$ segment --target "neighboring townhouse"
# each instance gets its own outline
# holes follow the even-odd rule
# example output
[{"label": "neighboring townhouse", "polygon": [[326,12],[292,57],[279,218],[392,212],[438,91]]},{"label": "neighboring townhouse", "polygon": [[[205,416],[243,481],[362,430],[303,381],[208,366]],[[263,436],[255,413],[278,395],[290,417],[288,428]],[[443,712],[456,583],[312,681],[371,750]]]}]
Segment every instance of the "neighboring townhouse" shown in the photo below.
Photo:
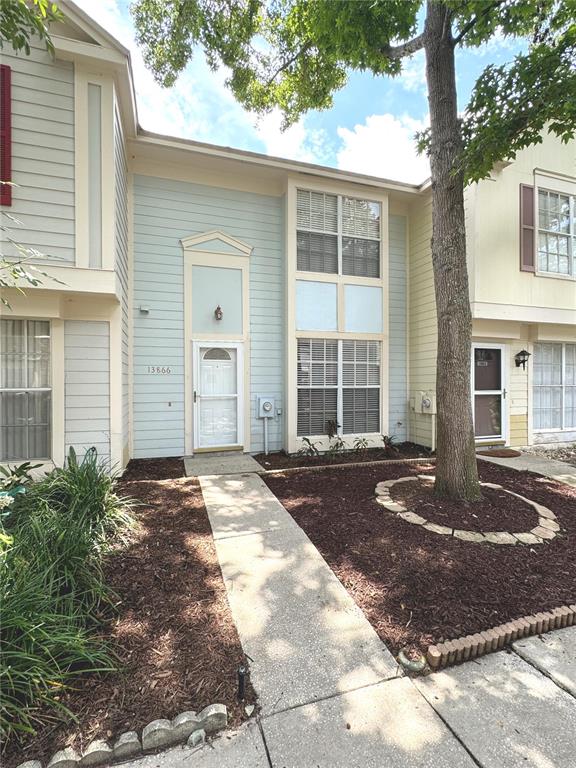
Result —
[{"label": "neighboring townhouse", "polygon": [[[378,446],[382,433],[434,446],[436,326],[430,247],[430,185],[411,185],[154,134],[139,129],[128,52],[69,1],[61,3],[68,20],[54,35],[55,61],[38,45],[29,57],[2,51],[2,175],[18,185],[2,191],[3,209],[23,222],[11,234],[23,244],[46,253],[41,268],[50,275],[24,295],[6,291],[12,309],[1,308],[0,462],[39,459],[61,464],[72,445],[78,452],[92,446],[115,465],[124,466],[128,459],[180,455],[209,450],[298,450],[305,436],[325,448],[333,426],[350,447],[359,436]],[[467,191],[467,221],[474,345],[471,363],[478,442],[515,445],[576,440],[576,148],[548,138]],[[516,365],[522,351],[529,353],[528,363]]]}]

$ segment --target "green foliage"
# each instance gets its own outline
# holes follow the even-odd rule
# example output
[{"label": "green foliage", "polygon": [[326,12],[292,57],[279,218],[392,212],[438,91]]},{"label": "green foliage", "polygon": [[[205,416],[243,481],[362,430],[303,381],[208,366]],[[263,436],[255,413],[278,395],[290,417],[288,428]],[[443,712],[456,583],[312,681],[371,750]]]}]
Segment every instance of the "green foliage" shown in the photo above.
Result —
[{"label": "green foliage", "polygon": [[353,448],[354,452],[358,454],[362,454],[367,451],[368,447],[368,440],[363,437],[357,437],[353,443]]},{"label": "green foliage", "polygon": [[304,444],[301,448],[296,454],[300,456],[305,456],[312,457],[320,455],[319,451],[315,443],[313,443],[310,439],[306,437],[302,437],[302,441]]},{"label": "green foliage", "polygon": [[55,470],[40,481],[30,485],[26,493],[17,497],[4,534],[5,545],[0,555],[0,598],[2,629],[0,661],[0,685],[2,704],[0,716],[0,732],[5,740],[22,737],[32,732],[41,718],[53,717],[63,710],[60,698],[63,687],[82,673],[112,670],[114,661],[94,630],[112,610],[114,596],[104,582],[102,572],[102,558],[111,546],[124,538],[131,523],[130,501],[117,496],[104,464],[98,462],[95,451],[91,450],[80,463],[71,452],[67,468]]},{"label": "green foliage", "polygon": [[16,487],[22,487],[32,482],[33,478],[31,472],[35,469],[40,468],[41,464],[32,465],[29,461],[12,467],[2,465],[0,468],[0,476],[0,489],[4,491],[10,490]]},{"label": "green foliage", "polygon": [[[41,260],[45,258],[45,254],[34,248],[25,246],[11,235],[11,224],[21,225],[21,221],[3,209],[1,213],[0,226],[1,240],[3,244],[9,244],[17,255],[15,259],[6,257],[5,254],[0,253],[0,288],[15,288],[20,294],[25,294],[21,283],[34,287],[40,286],[42,282],[40,278],[43,277],[61,285],[65,285],[62,281],[49,275],[30,262],[32,260]],[[0,296],[0,303],[9,308],[10,304],[5,297]],[[1,184],[8,183],[0,181]]]},{"label": "green foliage", "polygon": [[[146,64],[161,84],[171,86],[198,48],[202,48],[212,69],[224,65],[229,71],[228,85],[243,106],[260,114],[279,107],[286,128],[308,110],[330,108],[334,93],[345,85],[350,70],[368,71],[376,75],[400,75],[403,60],[424,46],[424,33],[417,34],[418,13],[424,0],[234,0],[224,3],[213,0],[134,0],[131,9]],[[521,148],[541,141],[540,134],[545,127],[566,142],[576,134],[576,85],[576,0],[443,0],[449,10],[454,45],[477,47],[498,36],[526,38],[530,48],[508,66],[487,68],[477,82],[462,122],[464,149],[460,162],[466,183],[487,176],[497,161],[512,159]],[[418,136],[420,151],[429,149],[429,134]]]},{"label": "green foliage", "polygon": [[382,440],[384,449],[387,453],[392,454],[398,453],[398,449],[396,445],[397,441],[396,437],[393,435],[381,435]]},{"label": "green foliage", "polygon": [[30,55],[31,38],[35,35],[44,42],[49,52],[53,54],[54,50],[48,31],[49,24],[54,22],[63,20],[63,14],[58,8],[56,3],[49,0],[3,0],[0,4],[0,49],[3,48],[4,42],[8,42],[16,52],[24,50],[26,54]]},{"label": "green foliage", "polygon": [[327,454],[330,458],[334,457],[345,450],[346,446],[342,437],[336,434],[329,438],[329,446]]}]

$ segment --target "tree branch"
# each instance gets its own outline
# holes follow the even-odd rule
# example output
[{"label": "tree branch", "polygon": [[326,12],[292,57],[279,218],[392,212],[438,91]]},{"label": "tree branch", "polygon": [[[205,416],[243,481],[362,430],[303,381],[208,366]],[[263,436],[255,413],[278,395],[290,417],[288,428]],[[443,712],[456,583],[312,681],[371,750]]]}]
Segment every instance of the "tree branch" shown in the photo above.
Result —
[{"label": "tree branch", "polygon": [[268,88],[275,81],[279,74],[280,74],[287,69],[304,53],[310,47],[310,43],[304,43],[299,49],[293,56],[278,67],[275,71],[269,78],[265,84],[265,87]]},{"label": "tree branch", "polygon": [[495,1],[485,6],[481,13],[471,19],[462,29],[457,37],[453,41],[454,48],[458,45],[466,35],[476,24],[481,18],[483,18],[505,2],[505,0],[495,0]]},{"label": "tree branch", "polygon": [[424,33],[421,34],[409,41],[395,46],[385,46],[380,49],[380,52],[388,58],[392,60],[397,60],[413,54],[424,47]]}]

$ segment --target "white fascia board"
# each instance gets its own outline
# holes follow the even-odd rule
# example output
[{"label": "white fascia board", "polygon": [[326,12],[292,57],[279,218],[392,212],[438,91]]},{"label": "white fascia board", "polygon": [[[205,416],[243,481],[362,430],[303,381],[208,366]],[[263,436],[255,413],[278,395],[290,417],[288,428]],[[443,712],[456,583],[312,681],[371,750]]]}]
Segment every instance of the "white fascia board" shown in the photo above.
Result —
[{"label": "white fascia board", "polygon": [[312,175],[329,179],[417,195],[421,192],[419,185],[402,183],[367,175],[345,171],[299,161],[293,161],[249,151],[214,145],[166,136],[145,131],[139,127],[135,143],[142,148],[151,147],[163,147],[195,153],[222,159],[227,159],[289,172]]}]

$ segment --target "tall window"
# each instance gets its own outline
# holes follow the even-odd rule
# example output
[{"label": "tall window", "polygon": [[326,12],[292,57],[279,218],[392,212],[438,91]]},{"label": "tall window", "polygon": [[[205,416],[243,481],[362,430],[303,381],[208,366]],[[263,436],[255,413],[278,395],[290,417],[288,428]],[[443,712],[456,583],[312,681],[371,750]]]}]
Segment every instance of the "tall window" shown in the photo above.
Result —
[{"label": "tall window", "polygon": [[538,271],[576,276],[576,198],[570,195],[539,189],[538,194]]},{"label": "tall window", "polygon": [[50,458],[51,449],[51,392],[50,369],[50,325],[49,321],[1,319],[0,324],[0,460],[5,461]]},{"label": "tall window", "polygon": [[380,232],[381,204],[365,200],[304,190],[297,190],[297,270],[378,278],[380,274]]},{"label": "tall window", "polygon": [[298,339],[298,403],[297,434],[301,436],[326,435],[330,424],[336,423],[340,434],[378,433],[380,429],[380,343],[376,341],[344,340]]},{"label": "tall window", "polygon": [[576,344],[542,343],[534,345],[533,403],[533,420],[534,430],[556,430],[576,428]]}]

